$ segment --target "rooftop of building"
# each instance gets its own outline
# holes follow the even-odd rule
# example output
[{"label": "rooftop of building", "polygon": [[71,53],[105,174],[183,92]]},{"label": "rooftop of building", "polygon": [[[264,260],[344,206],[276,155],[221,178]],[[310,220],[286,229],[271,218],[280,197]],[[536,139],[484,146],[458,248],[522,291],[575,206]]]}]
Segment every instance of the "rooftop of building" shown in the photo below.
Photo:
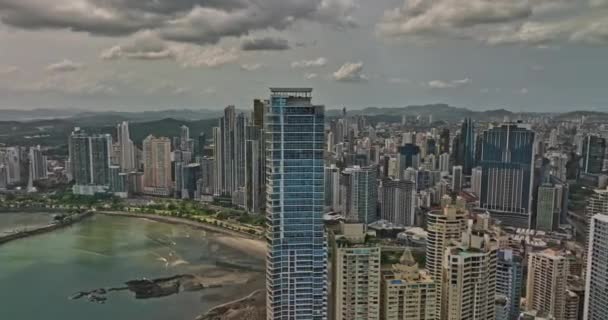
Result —
[{"label": "rooftop of building", "polygon": [[558,249],[550,248],[548,248],[541,251],[532,253],[531,254],[542,256],[553,259],[556,259],[565,258],[565,256],[564,252]]},{"label": "rooftop of building", "polygon": [[272,87],[270,89],[272,96],[288,97],[305,98],[310,98],[312,95],[313,88],[282,88]]}]

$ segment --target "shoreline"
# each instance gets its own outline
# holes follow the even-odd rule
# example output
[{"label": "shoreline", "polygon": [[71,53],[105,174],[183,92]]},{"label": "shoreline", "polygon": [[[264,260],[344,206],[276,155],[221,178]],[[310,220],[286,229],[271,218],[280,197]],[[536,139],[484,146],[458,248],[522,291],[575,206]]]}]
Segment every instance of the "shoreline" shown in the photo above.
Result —
[{"label": "shoreline", "polygon": [[[141,219],[146,219],[162,223],[185,226],[214,233],[214,240],[226,246],[231,247],[248,255],[263,259],[265,258],[267,249],[266,242],[258,237],[249,234],[227,229],[202,222],[176,217],[147,214],[113,211],[88,211],[83,213],[72,215],[70,220],[60,223],[47,225],[30,230],[26,230],[6,235],[0,236],[0,246],[4,244],[15,240],[27,238],[38,235],[47,233],[67,227],[79,222],[86,218],[99,214],[112,217],[121,217]],[[254,303],[252,298],[258,296],[262,289],[257,289],[244,297],[240,297],[222,304],[218,305],[212,307],[204,313],[199,315],[196,319],[215,319],[215,316],[222,315],[230,310],[245,308],[249,308],[259,303]]]},{"label": "shoreline", "polygon": [[219,227],[202,222],[182,218],[152,214],[148,214],[114,211],[99,211],[94,213],[110,216],[135,218],[142,219],[146,219],[158,222],[177,225],[183,225],[197,229],[209,231],[217,234],[216,240],[223,244],[234,248],[245,253],[251,254],[263,259],[266,255],[266,242],[259,238],[246,233],[243,233]]},{"label": "shoreline", "polygon": [[73,215],[68,217],[70,220],[59,223],[51,224],[29,230],[25,230],[14,233],[4,235],[0,236],[0,245],[13,241],[20,239],[27,238],[61,229],[70,226],[83,220],[84,219],[93,215],[93,211],[88,211],[83,213]]}]

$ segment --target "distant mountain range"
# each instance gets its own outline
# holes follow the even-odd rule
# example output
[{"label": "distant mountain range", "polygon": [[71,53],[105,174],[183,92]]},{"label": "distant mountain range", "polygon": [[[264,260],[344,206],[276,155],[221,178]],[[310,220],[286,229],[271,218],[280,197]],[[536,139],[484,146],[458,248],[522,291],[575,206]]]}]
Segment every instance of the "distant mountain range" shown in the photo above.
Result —
[{"label": "distant mountain range", "polygon": [[[38,145],[59,147],[67,144],[68,137],[72,131],[74,127],[80,127],[86,131],[92,133],[115,134],[116,128],[116,119],[109,119],[105,116],[104,119],[89,119],[85,121],[74,118],[27,121],[0,121],[0,143],[8,145],[20,145],[25,146]],[[196,139],[200,133],[205,133],[209,139],[213,127],[218,125],[218,118],[189,121],[170,118],[160,119],[161,120],[130,122],[130,128],[131,138],[138,146],[149,135],[169,137],[179,136],[181,125],[189,126],[192,137]]]},{"label": "distant mountain range", "polygon": [[[605,119],[608,119],[608,113],[589,111],[575,111],[564,113],[535,113],[531,112],[517,113],[504,109],[500,109],[481,111],[476,111],[465,108],[456,107],[445,104],[430,104],[428,105],[415,105],[403,107],[387,108],[380,108],[372,107],[359,110],[346,110],[348,115],[363,115],[372,117],[377,121],[393,122],[400,121],[403,115],[420,116],[427,117],[432,115],[434,120],[451,121],[457,121],[469,117],[475,120],[482,121],[501,121],[506,117],[513,119],[520,117],[543,115],[550,115],[557,119],[565,120],[568,119],[577,119],[583,116]],[[342,110],[334,110],[327,111],[327,117],[336,117],[342,115]]]},{"label": "distant mountain range", "polygon": [[[155,121],[165,119],[170,119],[190,121],[216,119],[222,116],[223,112],[219,110],[195,109],[176,109],[157,111],[126,112],[118,111],[90,111],[78,109],[52,109],[19,110],[15,109],[5,110],[0,110],[0,122],[11,121],[17,121],[21,122],[28,121],[58,119],[73,120],[86,125],[103,125],[122,121],[141,122]],[[482,121],[500,121],[505,117],[514,118],[520,116],[547,114],[559,119],[572,119],[584,116],[604,119],[608,119],[608,113],[592,111],[577,111],[562,113],[517,113],[504,109],[500,109],[481,111],[475,111],[470,109],[451,106],[447,104],[430,104],[426,105],[414,105],[403,107],[382,108],[372,107],[356,110],[347,110],[348,115],[364,115],[373,117],[379,121],[400,121],[402,115],[425,116],[433,115],[434,120],[455,121],[468,117]],[[341,116],[342,110],[337,109],[330,109],[326,111],[328,117]]]},{"label": "distant mountain range", "polygon": [[[81,127],[92,133],[115,133],[115,125],[121,121],[130,121],[131,137],[137,145],[149,134],[170,137],[179,136],[179,127],[184,124],[190,128],[193,139],[201,133],[206,133],[210,138],[212,129],[217,124],[218,118],[222,116],[222,111],[198,110],[176,110],[133,112],[87,112],[80,110],[63,110],[39,109],[26,111],[12,110],[0,110],[0,143],[10,145],[36,145],[64,147],[67,143],[67,138],[74,127]],[[466,117],[479,121],[501,121],[506,117],[513,119],[524,118],[528,116],[541,115],[540,113],[515,113],[503,109],[484,111],[474,111],[469,109],[453,107],[445,104],[434,104],[432,105],[411,106],[400,108],[371,108],[347,111],[347,115],[365,115],[371,123],[384,122],[400,122],[403,115],[424,116],[432,115],[434,121],[459,121]],[[608,113],[587,111],[575,111],[558,114],[547,114],[558,120],[575,120],[585,116],[594,121],[608,121]],[[341,116],[342,110],[327,110],[327,118]]]},{"label": "distant mountain range", "polygon": [[176,109],[157,111],[128,112],[116,111],[92,111],[77,109],[38,109],[28,110],[6,109],[0,111],[0,117],[1,121],[27,121],[57,119],[76,119],[91,123],[97,123],[127,121],[137,122],[158,120],[167,118],[171,118],[181,120],[200,120],[220,117],[223,111],[200,109],[201,110],[189,109]]}]

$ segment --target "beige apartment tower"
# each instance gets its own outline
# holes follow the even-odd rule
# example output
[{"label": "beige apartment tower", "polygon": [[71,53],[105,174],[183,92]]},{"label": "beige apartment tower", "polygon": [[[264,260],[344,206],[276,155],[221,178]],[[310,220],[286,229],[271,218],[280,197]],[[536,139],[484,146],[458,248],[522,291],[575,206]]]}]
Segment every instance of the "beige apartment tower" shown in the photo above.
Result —
[{"label": "beige apartment tower", "polygon": [[380,320],[380,279],[381,257],[380,247],[365,241],[364,224],[341,224],[341,234],[333,236],[332,246],[333,252],[333,273],[332,294],[333,320]]},{"label": "beige apartment tower", "polygon": [[381,319],[386,320],[438,320],[437,309],[435,304],[437,300],[437,294],[435,282],[425,271],[421,270],[408,249],[406,249],[398,263],[382,271],[381,308]]},{"label": "beige apartment tower", "polygon": [[496,278],[498,253],[499,246],[497,241],[487,232],[485,220],[480,220],[474,221],[469,219],[467,231],[462,233],[461,240],[446,249],[443,266],[444,270],[442,289],[442,319],[453,320],[473,319],[478,320],[491,320],[495,319]]},{"label": "beige apartment tower", "polygon": [[529,254],[526,299],[526,310],[533,310],[545,316],[552,316],[557,320],[565,320],[567,295],[567,280],[569,273],[568,259],[558,251],[550,249]]},{"label": "beige apartment tower", "polygon": [[466,217],[468,213],[463,205],[446,204],[441,210],[429,212],[427,219],[427,230],[428,234],[426,248],[426,269],[428,273],[434,281],[437,290],[436,313],[439,319],[441,313],[442,304],[441,297],[441,284],[443,276],[443,263],[445,251],[453,242],[461,239],[463,231],[466,229]]},{"label": "beige apartment tower", "polygon": [[158,139],[150,134],[143,142],[144,177],[144,192],[146,193],[158,195],[169,195],[172,186],[171,171],[171,143],[169,139],[164,137]]}]

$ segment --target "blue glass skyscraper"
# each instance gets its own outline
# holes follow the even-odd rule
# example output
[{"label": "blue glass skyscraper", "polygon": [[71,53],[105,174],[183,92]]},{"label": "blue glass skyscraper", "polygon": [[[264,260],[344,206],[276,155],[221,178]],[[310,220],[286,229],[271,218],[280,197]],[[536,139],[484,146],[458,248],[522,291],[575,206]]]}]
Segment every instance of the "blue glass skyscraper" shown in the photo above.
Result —
[{"label": "blue glass skyscraper", "polygon": [[474,123],[471,118],[466,118],[461,125],[461,129],[455,140],[453,153],[455,165],[459,165],[463,167],[464,174],[469,175],[472,173],[472,169],[475,165],[475,152],[476,148],[475,127]]},{"label": "blue glass skyscraper", "polygon": [[531,224],[534,158],[534,150],[535,132],[531,130],[530,126],[519,123],[505,123],[492,127],[483,133],[482,152],[480,164],[482,168],[480,207],[489,211],[493,217],[502,221],[505,225],[528,228]]},{"label": "blue glass skyscraper", "polygon": [[267,264],[267,320],[327,320],[327,248],[323,222],[324,188],[324,106],[312,106],[311,99],[312,89],[298,88],[271,88],[271,98],[265,114],[265,134],[267,170],[267,214],[268,226],[267,237],[268,245]]}]

